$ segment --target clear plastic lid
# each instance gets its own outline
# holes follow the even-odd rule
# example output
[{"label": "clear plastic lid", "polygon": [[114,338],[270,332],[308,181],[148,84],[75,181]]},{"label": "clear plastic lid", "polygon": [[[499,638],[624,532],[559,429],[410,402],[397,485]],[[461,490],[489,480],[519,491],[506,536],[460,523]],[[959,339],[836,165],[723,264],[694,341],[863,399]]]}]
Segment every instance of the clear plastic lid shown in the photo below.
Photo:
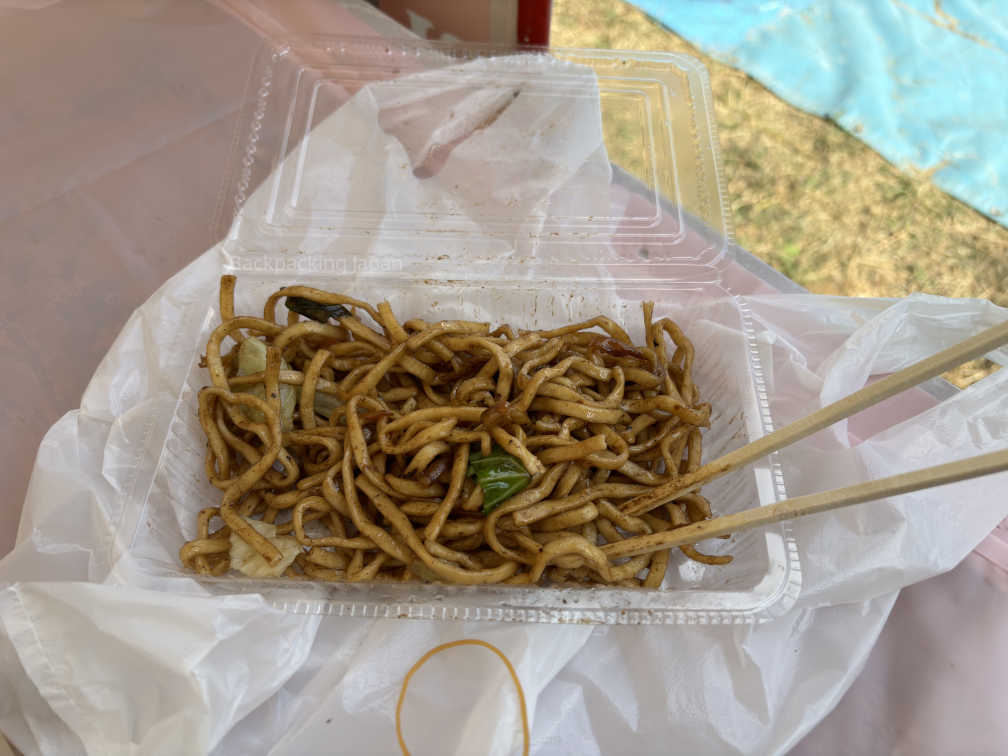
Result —
[{"label": "clear plastic lid", "polygon": [[[381,241],[408,238],[417,243],[403,262],[437,264],[445,249],[464,252],[470,262],[492,261],[501,275],[514,275],[508,268],[535,260],[595,265],[603,258],[629,267],[615,275],[639,276],[641,267],[672,263],[715,267],[730,242],[730,223],[720,188],[718,157],[707,77],[698,61],[679,54],[560,50],[508,53],[492,46],[454,45],[431,42],[317,38],[297,41],[262,53],[251,76],[244,131],[236,143],[235,168],[219,228],[231,256],[373,254]],[[326,242],[336,236],[342,241],[338,250]],[[265,181],[269,191],[254,192]],[[710,281],[711,271],[696,274]]]}]

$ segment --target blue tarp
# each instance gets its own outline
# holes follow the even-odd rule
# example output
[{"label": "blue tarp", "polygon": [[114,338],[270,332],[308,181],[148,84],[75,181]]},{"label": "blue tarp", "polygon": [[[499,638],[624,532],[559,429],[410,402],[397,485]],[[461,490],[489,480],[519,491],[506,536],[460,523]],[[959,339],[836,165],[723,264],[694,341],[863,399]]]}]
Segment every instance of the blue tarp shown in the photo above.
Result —
[{"label": "blue tarp", "polygon": [[631,0],[637,6],[714,57],[750,74],[785,100],[809,112],[832,118],[897,166],[929,172],[937,185],[1002,224],[1008,225],[1008,0],[651,0]]}]

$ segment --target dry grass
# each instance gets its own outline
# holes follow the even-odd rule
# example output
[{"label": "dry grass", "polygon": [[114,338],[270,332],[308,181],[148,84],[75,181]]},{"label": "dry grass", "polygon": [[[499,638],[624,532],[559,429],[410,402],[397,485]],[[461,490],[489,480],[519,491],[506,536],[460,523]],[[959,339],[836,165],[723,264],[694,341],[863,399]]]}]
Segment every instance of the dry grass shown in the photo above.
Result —
[{"label": "dry grass", "polygon": [[[746,75],[709,58],[635,8],[617,0],[554,0],[551,42],[557,46],[684,51],[701,58],[710,71],[726,179],[738,241],[744,247],[813,292],[857,296],[901,296],[920,291],[953,297],[979,297],[1008,307],[1008,231],[935,187],[926,176],[904,173],[830,121],[809,115],[787,104]],[[990,371],[989,363],[973,363],[947,376],[962,387]]]}]

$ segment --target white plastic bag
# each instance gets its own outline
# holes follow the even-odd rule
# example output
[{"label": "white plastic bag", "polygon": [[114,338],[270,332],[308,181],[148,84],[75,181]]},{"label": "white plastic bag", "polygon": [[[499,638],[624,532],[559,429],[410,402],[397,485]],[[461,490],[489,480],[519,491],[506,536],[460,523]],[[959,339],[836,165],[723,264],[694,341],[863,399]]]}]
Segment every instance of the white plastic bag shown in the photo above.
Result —
[{"label": "white plastic bag", "polygon": [[[739,753],[779,752],[795,742],[830,709],[856,675],[878,633],[899,587],[951,568],[1007,513],[1003,474],[958,485],[954,498],[940,489],[800,520],[795,525],[804,578],[799,607],[776,622],[740,627],[607,627],[435,623],[318,618],[282,614],[252,599],[171,595],[155,590],[75,582],[35,583],[36,578],[76,582],[85,577],[91,552],[107,538],[111,490],[102,458],[143,414],[165,425],[170,412],[156,397],[171,390],[155,375],[180,377],[181,368],[154,352],[139,363],[134,356],[155,322],[171,327],[171,292],[192,285],[211,291],[214,269],[201,262],[177,277],[130,321],[85,398],[85,409],[69,414],[53,428],[40,449],[19,546],[0,565],[1,578],[15,584],[0,592],[4,634],[22,668],[5,671],[0,727],[28,754],[34,741],[67,743],[72,732],[94,753],[154,753],[161,738],[177,751],[239,753],[250,743],[276,744],[275,753],[321,750],[334,741],[330,723],[353,717],[354,728],[340,728],[340,742],[349,752],[388,752],[395,748],[394,706],[405,671],[431,646],[466,635],[495,641],[517,667],[528,698],[533,742],[540,753],[609,752],[616,747],[645,750],[673,730],[684,752]],[[947,338],[961,338],[1006,314],[984,303],[917,298],[906,303],[790,296],[746,299],[768,344],[774,415],[780,424],[815,409],[832,373],[816,374],[854,330],[850,313],[896,313],[922,329],[911,345],[866,337],[886,331],[867,319],[858,336],[867,354],[908,362],[935,351]],[[931,463],[1004,447],[1008,434],[1007,376],[1001,371],[928,411],[851,447],[827,430],[781,453],[788,489],[794,495],[910,469],[924,457],[906,459],[904,449],[919,449]],[[469,721],[406,717],[418,751],[454,742],[458,753],[495,740],[492,726],[514,733],[518,724],[501,669],[446,655],[455,684],[496,691],[491,719],[481,706]],[[121,392],[113,420],[89,413],[90,398],[114,385]],[[178,621],[191,627],[183,648],[202,655],[202,666],[192,666],[165,641]],[[433,713],[444,688],[411,685],[408,706]],[[166,722],[216,717],[206,728],[162,728]],[[94,690],[116,691],[120,705],[109,710]],[[87,628],[114,617],[99,645]],[[147,686],[161,678],[175,681],[151,700]],[[57,659],[87,659],[85,666],[52,667]],[[800,335],[816,328],[829,329],[809,345]],[[260,705],[235,727],[249,706]]]}]

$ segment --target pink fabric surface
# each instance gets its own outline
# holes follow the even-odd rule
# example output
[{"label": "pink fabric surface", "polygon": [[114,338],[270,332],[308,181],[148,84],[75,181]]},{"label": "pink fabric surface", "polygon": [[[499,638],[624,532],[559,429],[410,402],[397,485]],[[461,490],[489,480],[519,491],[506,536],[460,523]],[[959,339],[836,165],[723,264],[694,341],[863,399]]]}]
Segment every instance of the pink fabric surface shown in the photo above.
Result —
[{"label": "pink fabric surface", "polygon": [[[5,274],[0,280],[5,391],[0,413],[4,428],[0,450],[5,463],[0,481],[0,555],[11,549],[35,451],[45,431],[59,416],[77,406],[85,385],[129,314],[172,274],[211,245],[219,192],[229,156],[233,128],[250,63],[263,36],[279,37],[291,33],[369,34],[366,12],[352,13],[332,1],[220,0],[215,6],[193,0],[77,0],[70,2],[19,4],[28,10],[0,10],[0,175],[0,246]],[[974,554],[953,572],[904,590],[863,674],[835,711],[800,744],[794,753],[995,753],[1007,742],[1002,710],[1008,691],[1008,652],[999,639],[1008,621],[1008,577],[988,560]],[[741,268],[730,269],[731,287],[736,293],[767,291],[766,283]],[[396,29],[379,19],[382,34]]]},{"label": "pink fabric surface", "polygon": [[212,4],[230,13],[265,39],[279,40],[286,37],[319,34],[350,36],[368,36],[381,35],[387,37],[414,36],[410,32],[388,17],[360,1],[345,6],[337,0],[290,0],[283,2],[276,0],[210,0]]},{"label": "pink fabric surface", "polygon": [[0,17],[0,171],[0,224],[2,347],[6,362],[0,453],[5,461],[0,480],[0,554],[11,548],[35,453],[44,433],[62,414],[78,406],[84,388],[127,317],[165,280],[214,243],[211,231],[247,71],[260,40],[246,27],[215,8],[192,0],[177,2],[64,2],[29,11],[5,10]]},{"label": "pink fabric surface", "polygon": [[1008,698],[1008,647],[1003,640],[1008,621],[1008,574],[974,552],[950,572],[903,589],[862,673],[832,712],[792,750],[792,756],[887,754],[899,755],[964,754],[982,756],[1008,753],[1008,726],[1005,722],[1005,703]]}]

